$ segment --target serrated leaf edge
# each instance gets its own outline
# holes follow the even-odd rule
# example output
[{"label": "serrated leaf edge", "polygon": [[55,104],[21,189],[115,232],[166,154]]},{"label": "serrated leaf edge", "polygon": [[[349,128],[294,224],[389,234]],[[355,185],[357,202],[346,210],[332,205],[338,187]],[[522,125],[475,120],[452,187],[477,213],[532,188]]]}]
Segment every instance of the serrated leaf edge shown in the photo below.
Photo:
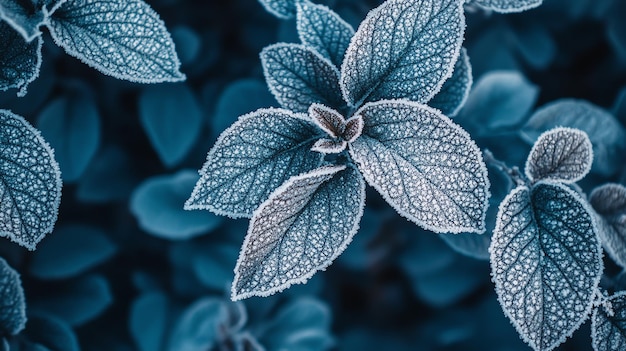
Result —
[{"label": "serrated leaf edge", "polygon": [[[594,307],[591,319],[591,333],[592,345],[593,349],[597,351],[596,347],[595,345],[600,342],[599,337],[597,331],[597,324],[596,320],[598,317],[597,315],[600,308],[605,308],[601,305]],[[610,302],[614,299],[626,296],[626,291],[619,291],[609,297],[608,297],[607,301]]]}]

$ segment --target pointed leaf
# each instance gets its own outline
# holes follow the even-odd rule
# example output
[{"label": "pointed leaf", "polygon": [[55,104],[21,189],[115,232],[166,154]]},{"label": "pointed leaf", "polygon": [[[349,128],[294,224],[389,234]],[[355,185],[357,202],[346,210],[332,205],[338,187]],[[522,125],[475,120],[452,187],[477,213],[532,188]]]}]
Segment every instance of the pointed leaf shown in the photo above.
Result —
[{"label": "pointed leaf", "polygon": [[590,195],[589,202],[595,210],[601,216],[598,218],[599,230],[598,235],[603,246],[611,258],[622,267],[626,268],[626,187],[620,184],[609,183],[594,189]]},{"label": "pointed leaf", "polygon": [[592,317],[592,324],[591,328],[592,344],[594,351],[605,351],[622,350],[626,349],[626,291],[621,291],[608,298],[604,304],[595,308]]},{"label": "pointed leaf", "polygon": [[471,65],[465,48],[462,48],[459,56],[455,64],[452,76],[446,80],[441,89],[428,103],[428,105],[441,110],[443,114],[451,117],[456,115],[464,104],[468,96],[473,81]]},{"label": "pointed leaf", "polygon": [[37,127],[45,138],[55,150],[55,156],[60,166],[64,182],[73,182],[79,179],[96,153],[100,143],[101,126],[99,113],[94,100],[88,96],[79,95],[77,96],[58,98],[49,103],[40,114],[37,121]]},{"label": "pointed leaf", "polygon": [[30,250],[34,250],[36,245],[46,234],[51,232],[56,222],[61,193],[61,180],[59,167],[54,158],[54,152],[37,131],[25,119],[6,110],[0,110],[0,236],[7,237]]},{"label": "pointed leaf", "polygon": [[531,181],[546,180],[548,179],[565,183],[573,183],[582,179],[590,171],[593,160],[593,151],[591,142],[585,133],[579,130],[570,128],[556,128],[543,133],[538,139],[531,150],[525,166],[525,171],[526,175]]},{"label": "pointed leaf", "polygon": [[543,0],[474,0],[475,3],[482,7],[493,10],[497,12],[504,13],[520,12],[528,10],[537,7],[541,5]]},{"label": "pointed leaf", "polygon": [[185,75],[179,72],[180,62],[175,51],[173,42],[158,14],[142,0],[68,0],[51,16],[47,24],[54,41],[68,53],[103,73],[121,79],[143,83],[172,82],[185,80]]},{"label": "pointed leaf", "polygon": [[296,4],[297,0],[259,0],[259,1],[267,11],[271,13],[277,17],[283,19],[287,19],[291,18],[295,16],[297,11]]},{"label": "pointed leaf", "polygon": [[332,139],[322,138],[315,142],[311,149],[311,151],[319,152],[325,154],[336,154],[340,153],[345,150],[348,144],[345,140],[339,139]]},{"label": "pointed leaf", "polygon": [[41,32],[39,28],[45,21],[49,14],[55,11],[65,0],[0,0],[0,22],[4,22],[11,26],[13,30],[20,34],[26,42],[32,42],[36,37],[40,36]]},{"label": "pointed leaf", "polygon": [[232,299],[236,300],[256,296],[267,296],[283,290],[296,283],[304,283],[319,270],[325,269],[347,246],[358,229],[358,225],[363,212],[365,193],[365,184],[357,169],[352,166],[326,166],[290,179],[273,193],[254,213],[236,266],[232,292]]},{"label": "pointed leaf", "polygon": [[579,195],[560,183],[541,181],[531,189],[521,186],[513,190],[501,204],[490,250],[491,254],[492,276],[502,308],[524,340],[535,350],[550,351],[565,341],[585,320],[591,309],[603,267],[600,247],[596,236],[597,231],[591,210]]},{"label": "pointed leaf", "polygon": [[344,130],[346,121],[342,115],[333,109],[318,103],[313,103],[308,109],[308,113],[315,124],[333,138],[337,138],[342,135]]},{"label": "pointed leaf", "polygon": [[42,60],[41,55],[41,49],[43,41],[40,37],[30,42],[26,42],[15,30],[4,21],[0,21],[0,42],[4,44],[0,48],[0,91],[5,91],[11,88],[15,88],[20,89],[17,96],[22,96],[26,95],[27,85],[38,77]]},{"label": "pointed leaf", "polygon": [[346,121],[344,131],[342,135],[343,139],[350,143],[355,141],[362,134],[364,126],[364,122],[362,116],[356,115]]},{"label": "pointed leaf", "polygon": [[352,105],[359,105],[364,101],[376,101],[384,99],[405,98],[425,103],[435,95],[450,75],[459,55],[465,24],[463,9],[464,1],[452,0],[389,0],[370,12],[353,37],[341,68],[341,85],[345,100]]},{"label": "pointed leaf", "polygon": [[19,274],[12,268],[8,264],[4,259],[0,258],[0,330],[3,335],[17,335],[24,327],[26,322],[25,307],[25,299]]},{"label": "pointed leaf", "polygon": [[297,27],[300,39],[304,45],[310,47],[329,60],[337,67],[341,67],[345,53],[354,34],[354,30],[351,25],[344,21],[341,17],[326,6],[314,4],[307,0],[297,2]]},{"label": "pointed leaf", "polygon": [[279,43],[264,48],[260,55],[266,80],[269,88],[278,101],[285,108],[297,112],[307,112],[310,105],[314,103],[319,103],[337,109],[345,105],[342,99],[339,86],[339,71],[327,60],[311,49],[303,45]]},{"label": "pointed leaf", "polygon": [[362,135],[350,145],[350,152],[369,184],[376,188],[398,213],[425,228],[437,232],[483,232],[485,228],[485,214],[488,205],[489,187],[486,168],[480,150],[464,130],[438,111],[422,104],[408,101],[382,101],[375,103],[369,103],[356,113],[362,116],[365,124]]},{"label": "pointed leaf", "polygon": [[289,111],[280,109],[261,109],[242,117],[222,134],[214,146],[208,154],[206,163],[200,171],[201,177],[185,205],[185,209],[208,209],[218,214],[236,217],[250,217],[255,209],[279,186],[292,176],[312,170],[320,165],[323,155],[309,151],[320,135],[320,131],[302,115],[296,115]]}]

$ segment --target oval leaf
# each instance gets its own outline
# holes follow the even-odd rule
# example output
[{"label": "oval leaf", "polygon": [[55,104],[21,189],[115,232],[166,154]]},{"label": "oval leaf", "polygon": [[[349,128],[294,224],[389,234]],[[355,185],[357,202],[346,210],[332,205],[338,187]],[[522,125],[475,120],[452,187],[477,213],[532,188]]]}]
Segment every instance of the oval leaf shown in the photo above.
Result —
[{"label": "oval leaf", "polygon": [[137,346],[140,351],[147,351],[162,350],[162,346],[167,325],[169,318],[169,303],[166,295],[160,292],[150,292],[142,295],[133,301],[130,309],[129,328],[131,334]]},{"label": "oval leaf", "polygon": [[232,299],[236,300],[256,296],[267,296],[283,290],[294,284],[305,282],[319,270],[325,269],[347,246],[358,229],[358,225],[363,212],[365,193],[365,185],[361,176],[353,166],[326,166],[290,179],[273,193],[255,212],[250,224],[235,270],[235,276],[232,288]]},{"label": "oval leaf", "polygon": [[287,19],[291,18],[295,16],[297,11],[296,4],[297,0],[259,0],[259,1],[267,11],[271,13],[277,17],[283,19]]},{"label": "oval leaf", "polygon": [[316,52],[303,45],[278,43],[264,48],[260,55],[266,80],[269,88],[283,108],[298,112],[307,112],[310,105],[314,103],[320,103],[338,109],[345,105],[340,94],[339,81],[339,72],[329,61]]},{"label": "oval leaf", "polygon": [[200,135],[203,120],[201,107],[190,88],[185,84],[165,84],[147,87],[139,97],[139,113],[143,127],[163,163],[168,167],[173,167],[181,161],[190,150]]},{"label": "oval leaf", "polygon": [[38,77],[42,60],[41,53],[41,49],[43,41],[40,37],[30,42],[26,42],[15,30],[4,21],[0,21],[0,40],[3,44],[0,48],[0,91],[5,91],[11,88],[15,88],[20,89],[17,96],[22,96],[26,95],[27,86]]},{"label": "oval leaf", "polygon": [[63,180],[68,183],[76,181],[84,172],[99,147],[101,130],[100,117],[93,99],[86,96],[80,96],[58,98],[47,105],[38,117],[37,127],[45,138],[55,150],[55,156],[60,165]]},{"label": "oval leaf", "polygon": [[255,209],[279,186],[292,176],[312,170],[320,165],[323,155],[309,151],[322,132],[318,129],[302,115],[297,115],[283,109],[261,109],[242,117],[222,134],[208,154],[206,163],[200,171],[201,177],[185,205],[185,209],[208,209],[218,214],[234,217],[250,217]]},{"label": "oval leaf", "polygon": [[591,168],[593,160],[593,152],[592,145],[587,135],[583,132],[579,130],[570,128],[555,128],[544,133],[540,136],[533,146],[528,157],[525,168],[526,175],[531,181],[546,180],[551,180],[566,183],[573,183],[582,179],[588,173]]},{"label": "oval leaf", "polygon": [[352,105],[358,106],[363,102],[399,98],[405,98],[425,103],[433,97],[452,73],[452,69],[458,58],[465,26],[465,20],[463,12],[463,1],[453,0],[388,0],[368,14],[367,18],[361,23],[348,48],[341,69],[341,85],[345,100]]},{"label": "oval leaf", "polygon": [[622,267],[626,268],[626,188],[620,184],[609,183],[594,189],[590,195],[589,201],[593,208],[600,215],[599,222],[599,238],[603,246],[611,258]]},{"label": "oval leaf", "polygon": [[8,264],[4,259],[0,258],[0,330],[3,335],[17,335],[24,327],[26,322],[25,305],[25,298],[19,274],[12,268]]},{"label": "oval leaf", "polygon": [[473,81],[471,65],[465,48],[463,47],[455,64],[452,76],[446,80],[441,89],[428,103],[429,106],[439,109],[444,114],[448,116],[452,116],[456,115],[464,104],[468,96]]},{"label": "oval leaf", "polygon": [[54,158],[54,152],[37,131],[25,119],[6,110],[0,110],[0,192],[2,196],[0,200],[0,236],[6,237],[30,250],[34,250],[37,244],[47,233],[51,232],[56,222],[61,193],[61,180],[59,167]]},{"label": "oval leaf", "polygon": [[185,80],[185,75],[179,72],[180,62],[175,51],[174,43],[157,13],[141,0],[68,0],[52,15],[46,23],[55,42],[71,55],[103,73],[121,79],[143,83],[172,82]]},{"label": "oval leaf", "polygon": [[592,317],[592,324],[591,328],[592,336],[592,344],[594,351],[605,351],[622,350],[626,349],[626,291],[620,291],[606,300],[604,304],[595,308]]},{"label": "oval leaf", "polygon": [[322,5],[317,5],[307,0],[298,2],[297,21],[297,28],[300,39],[303,44],[313,49],[325,58],[329,60],[337,67],[341,67],[345,53],[354,34],[354,29],[337,14],[327,7]]},{"label": "oval leaf", "polygon": [[482,7],[493,10],[496,12],[505,13],[520,12],[531,9],[537,7],[541,5],[543,0],[474,0],[472,1]]},{"label": "oval leaf", "polygon": [[482,233],[485,229],[485,214],[488,206],[489,186],[486,167],[479,149],[464,130],[438,111],[421,104],[408,101],[381,101],[376,103],[369,103],[356,113],[361,115],[365,124],[362,135],[350,145],[350,152],[368,183],[374,187],[398,213],[425,228],[437,232],[471,232]]},{"label": "oval leaf", "polygon": [[596,235],[597,231],[591,210],[578,194],[561,184],[541,181],[531,189],[521,186],[515,189],[505,198],[500,207],[490,249],[491,255],[492,276],[502,308],[524,340],[535,350],[550,351],[562,343],[584,322],[592,307],[594,296],[603,269],[601,251]]}]

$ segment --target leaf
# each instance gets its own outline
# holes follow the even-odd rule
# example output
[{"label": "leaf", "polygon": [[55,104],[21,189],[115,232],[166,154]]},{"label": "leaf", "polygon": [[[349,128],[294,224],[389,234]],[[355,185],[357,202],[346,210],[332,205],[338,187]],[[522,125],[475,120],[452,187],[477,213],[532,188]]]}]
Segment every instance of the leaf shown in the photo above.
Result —
[{"label": "leaf", "polygon": [[561,344],[584,322],[592,307],[594,296],[603,269],[601,251],[596,235],[597,230],[591,210],[579,195],[560,183],[541,181],[530,189],[525,186],[519,186],[506,197],[500,207],[490,249],[491,256],[492,276],[498,297],[503,309],[521,336],[533,349],[549,351]]},{"label": "leaf", "polygon": [[348,144],[345,140],[337,139],[333,139],[321,138],[312,146],[311,151],[319,152],[325,154],[336,154],[340,153],[345,150]]},{"label": "leaf", "polygon": [[297,2],[297,26],[299,37],[303,44],[311,48],[330,61],[336,67],[341,67],[343,59],[351,39],[354,34],[354,30],[351,25],[344,21],[341,17],[326,6],[315,4],[307,0]]},{"label": "leaf", "polygon": [[94,99],[81,95],[58,98],[49,103],[39,115],[36,126],[55,151],[55,156],[61,169],[63,180],[67,183],[74,182],[80,178],[98,149],[100,143],[101,129],[100,116]]},{"label": "leaf", "polygon": [[486,167],[483,161],[481,152],[465,131],[437,110],[415,102],[398,100],[369,103],[354,114],[361,115],[365,124],[362,135],[350,145],[350,153],[369,184],[373,186],[398,213],[426,229],[437,232],[471,232],[482,233],[485,229],[485,214],[488,206],[489,186]]},{"label": "leaf", "polygon": [[149,86],[140,94],[138,105],[142,125],[159,157],[166,167],[170,168],[180,163],[190,150],[200,135],[202,129],[203,115],[201,108],[191,89],[185,84],[168,84]]},{"label": "leaf", "polygon": [[50,13],[54,12],[65,0],[2,0],[0,3],[0,21],[11,26],[13,30],[20,34],[26,42],[31,42],[42,34],[39,28],[46,20]]},{"label": "leaf", "polygon": [[440,89],[447,78],[451,76],[454,65],[458,59],[464,32],[465,22],[463,11],[463,1],[453,0],[418,0],[414,1],[398,0],[388,0],[368,14],[366,19],[360,25],[352,39],[341,68],[341,85],[344,98],[351,105],[357,106],[364,102],[369,102],[387,99],[404,98],[424,103],[430,100]]},{"label": "leaf", "polygon": [[76,336],[73,329],[65,322],[49,315],[41,314],[29,314],[28,326],[22,334],[30,341],[45,347],[45,350],[56,351],[80,351],[80,347]]},{"label": "leaf", "polygon": [[534,143],[540,134],[555,127],[568,127],[582,130],[587,134],[593,146],[593,152],[594,158],[591,172],[606,176],[611,175],[618,171],[623,163],[623,154],[626,149],[626,132],[621,124],[608,112],[584,100],[568,99],[561,99],[546,105],[537,110],[524,126],[521,134],[530,144]]},{"label": "leaf", "polygon": [[130,195],[137,182],[136,178],[138,177],[127,152],[118,146],[113,144],[109,144],[102,147],[97,153],[88,166],[81,178],[78,184],[76,194],[77,199],[82,202],[93,203],[104,203],[115,201],[126,200]]},{"label": "leaf", "polygon": [[207,160],[200,172],[201,176],[190,197],[185,204],[185,209],[208,209],[217,214],[235,217],[251,217],[254,210],[279,186],[292,176],[314,169],[320,165],[322,160],[322,154],[309,151],[320,135],[320,131],[304,115],[298,115],[284,109],[261,109],[241,117],[238,121],[221,134],[214,146],[208,153]]},{"label": "leaf", "polygon": [[599,230],[598,235],[601,243],[611,258],[622,267],[626,268],[626,187],[620,184],[608,183],[594,189],[591,193],[589,198],[589,202],[594,209],[600,216],[598,219]]},{"label": "leaf", "polygon": [[42,279],[63,279],[76,276],[110,259],[117,251],[115,244],[110,240],[105,232],[99,228],[87,225],[74,224],[58,227],[50,237],[43,241],[39,248],[32,256],[30,263],[29,272],[32,276]]},{"label": "leaf", "polygon": [[137,219],[141,228],[152,235],[171,240],[184,240],[208,233],[217,228],[223,220],[212,213],[202,212],[191,212],[183,210],[183,204],[199,178],[195,171],[189,170],[182,170],[173,175],[157,176],[148,179],[138,186],[131,196],[130,209]]},{"label": "leaf", "polygon": [[482,7],[493,10],[496,12],[505,13],[521,12],[537,7],[541,5],[543,0],[473,0],[474,2]]},{"label": "leaf", "polygon": [[585,133],[579,130],[570,128],[555,128],[543,133],[534,144],[526,163],[525,170],[526,175],[531,181],[546,180],[551,180],[566,183],[573,183],[584,178],[591,168],[593,160],[593,154],[592,145],[589,139]]},{"label": "leaf", "polygon": [[3,335],[15,335],[24,329],[26,323],[25,304],[25,298],[19,274],[12,268],[8,264],[3,258],[0,258],[0,330]]},{"label": "leaf", "polygon": [[275,16],[282,19],[287,19],[291,18],[295,16],[297,11],[296,4],[297,0],[258,0],[263,6],[266,10]]},{"label": "leaf", "polygon": [[339,86],[339,71],[329,61],[313,50],[303,45],[280,43],[265,47],[260,54],[266,80],[270,90],[282,107],[297,112],[307,112],[310,105],[314,103],[319,103],[337,109],[342,107],[346,104],[342,99]]},{"label": "leaf", "polygon": [[27,91],[27,86],[38,77],[42,61],[41,52],[43,41],[40,37],[30,42],[26,42],[15,30],[4,21],[0,21],[0,42],[4,43],[0,49],[0,91],[5,91],[11,88],[15,88],[19,89],[18,96],[25,96]]},{"label": "leaf", "polygon": [[214,345],[218,337],[218,326],[225,316],[226,310],[224,302],[216,298],[203,298],[195,302],[185,309],[178,319],[170,337],[168,350],[173,351],[201,351],[210,350]]},{"label": "leaf", "polygon": [[162,350],[162,346],[164,341],[164,336],[169,318],[169,303],[166,295],[161,292],[149,292],[140,296],[133,301],[130,309],[129,328],[132,337],[139,351],[147,351]]},{"label": "leaf", "polygon": [[255,296],[268,296],[283,290],[296,283],[303,283],[318,271],[327,268],[337,256],[343,252],[358,229],[358,224],[363,213],[365,194],[365,183],[355,167],[350,166],[326,166],[291,178],[275,191],[254,213],[235,270],[235,276],[232,288],[232,299],[237,300]]},{"label": "leaf", "polygon": [[67,0],[49,19],[46,23],[56,44],[60,46],[69,54],[103,73],[119,79],[142,83],[174,82],[185,80],[185,75],[179,72],[180,62],[176,54],[173,42],[158,14],[141,0]]},{"label": "leaf", "polygon": [[592,344],[594,351],[602,351],[623,350],[626,346],[626,291],[621,291],[608,298],[604,304],[595,308],[593,312],[591,323],[591,328]]},{"label": "leaf", "polygon": [[200,282],[206,287],[219,291],[221,291],[232,282],[232,268],[236,263],[239,250],[239,246],[232,245],[228,243],[211,243],[211,245],[206,245],[206,247],[202,247],[202,251],[198,250],[192,254],[192,269]]},{"label": "leaf", "polygon": [[467,99],[473,81],[471,65],[465,48],[462,48],[454,66],[454,70],[451,77],[446,80],[441,89],[428,103],[428,105],[441,110],[443,114],[451,117],[456,115],[464,104]]},{"label": "leaf", "polygon": [[54,152],[41,136],[39,132],[20,116],[14,114],[7,110],[0,110],[0,236],[6,237],[30,250],[34,250],[36,245],[46,234],[51,232],[56,222],[61,193],[61,180],[59,167],[54,158]]}]

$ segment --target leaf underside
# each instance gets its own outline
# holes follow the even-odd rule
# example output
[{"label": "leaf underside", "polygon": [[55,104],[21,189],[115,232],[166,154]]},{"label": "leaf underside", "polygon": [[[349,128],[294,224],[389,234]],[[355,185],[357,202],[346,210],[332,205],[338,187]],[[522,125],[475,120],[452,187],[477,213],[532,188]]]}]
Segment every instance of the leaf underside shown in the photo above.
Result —
[{"label": "leaf underside", "polygon": [[61,193],[61,181],[59,167],[54,158],[54,153],[40,135],[38,131],[22,118],[6,110],[0,110],[0,236],[8,237],[13,241],[33,251],[36,245],[47,233],[51,232],[56,221]]},{"label": "leaf underside", "polygon": [[532,189],[522,186],[515,189],[505,198],[500,207],[490,249],[491,256],[492,276],[502,308],[524,340],[535,350],[550,351],[566,340],[585,320],[590,312],[603,267],[594,221],[588,207],[580,196],[562,184],[543,181],[536,184]]},{"label": "leaf underside", "polygon": [[12,268],[8,264],[4,259],[0,258],[0,332],[4,335],[14,335],[20,332],[24,327],[26,322],[25,307],[25,298],[20,279],[19,274]]},{"label": "leaf underside", "polygon": [[437,232],[483,232],[489,195],[487,173],[480,151],[465,131],[437,110],[411,101],[383,101],[367,104],[356,113],[362,116],[364,123],[362,135],[350,145],[350,152],[369,184],[375,187],[392,206],[403,216],[425,228]]},{"label": "leaf underside", "polygon": [[608,303],[610,303],[613,315],[609,315],[603,306],[596,307],[592,316],[592,345],[595,351],[605,351],[622,350],[626,349],[626,292],[622,291],[608,298]]},{"label": "leaf underside", "polygon": [[471,67],[468,55],[466,49],[462,48],[456,63],[451,77],[446,80],[441,89],[428,103],[429,106],[439,109],[444,115],[451,116],[455,116],[464,104],[469,94],[473,80]]},{"label": "leaf underside", "polygon": [[185,75],[179,72],[180,63],[174,47],[174,43],[157,13],[141,0],[115,0],[111,1],[89,0],[68,0],[51,16],[48,25],[54,41],[68,53],[101,72],[119,79],[143,83],[173,82],[185,80]]},{"label": "leaf underside", "polygon": [[362,177],[354,166],[327,166],[292,178],[272,194],[269,199],[260,206],[253,217],[235,269],[235,278],[233,283],[232,298],[236,300],[253,296],[267,296],[284,289],[296,283],[303,283],[317,271],[326,268],[347,246],[358,229],[358,224],[363,212],[365,193],[365,185]]},{"label": "leaf underside", "polygon": [[4,21],[0,21],[0,42],[4,44],[0,48],[0,90],[5,91],[11,88],[15,88],[20,89],[17,96],[24,96],[29,83],[36,79],[39,74],[41,63],[41,49],[43,41],[40,37],[30,42],[26,42],[23,37],[8,24]]},{"label": "leaf underside", "polygon": [[206,163],[200,171],[201,177],[185,205],[185,209],[208,209],[218,214],[236,217],[250,217],[255,209],[277,188],[292,176],[317,168],[321,163],[323,155],[309,150],[320,136],[320,131],[302,115],[297,115],[282,109],[261,109],[242,117],[222,134],[208,155]]},{"label": "leaf underside", "polygon": [[493,10],[497,12],[505,13],[520,12],[531,9],[537,7],[541,5],[543,0],[474,0],[474,2],[482,7]]}]

